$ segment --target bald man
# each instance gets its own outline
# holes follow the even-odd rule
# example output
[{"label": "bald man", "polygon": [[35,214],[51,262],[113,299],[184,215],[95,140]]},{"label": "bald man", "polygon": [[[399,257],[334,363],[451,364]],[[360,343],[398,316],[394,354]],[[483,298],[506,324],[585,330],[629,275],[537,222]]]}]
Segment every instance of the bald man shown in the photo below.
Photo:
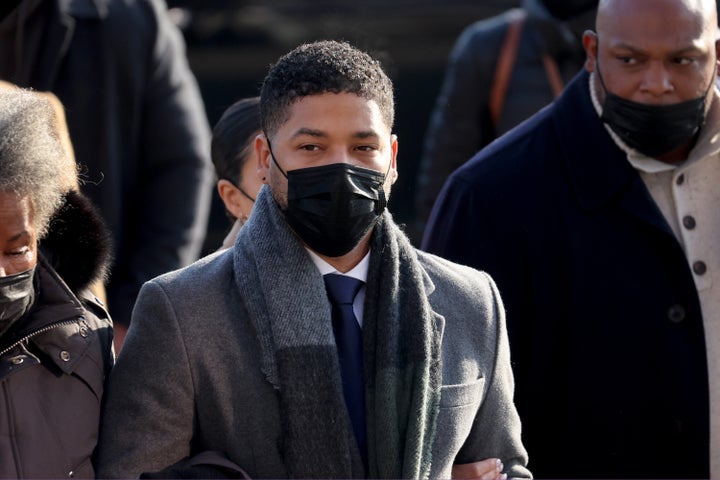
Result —
[{"label": "bald man", "polygon": [[713,0],[601,0],[594,32],[584,34],[586,66],[555,103],[477,155],[452,175],[438,198],[422,248],[488,272],[496,279],[506,305],[516,384],[516,400],[532,471],[539,478],[720,478],[720,187],[720,104],[715,86],[718,66],[717,8]]}]

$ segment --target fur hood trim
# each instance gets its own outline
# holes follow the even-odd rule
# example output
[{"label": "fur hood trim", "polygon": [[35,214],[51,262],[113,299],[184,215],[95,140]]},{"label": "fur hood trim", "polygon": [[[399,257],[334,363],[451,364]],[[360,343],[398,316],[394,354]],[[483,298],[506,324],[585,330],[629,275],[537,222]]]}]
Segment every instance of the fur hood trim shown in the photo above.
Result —
[{"label": "fur hood trim", "polygon": [[40,248],[48,261],[72,291],[76,294],[98,280],[107,280],[108,268],[111,261],[111,239],[110,234],[97,208],[86,196],[77,191],[70,191],[65,196],[61,206],[52,217],[48,233],[40,242]]}]

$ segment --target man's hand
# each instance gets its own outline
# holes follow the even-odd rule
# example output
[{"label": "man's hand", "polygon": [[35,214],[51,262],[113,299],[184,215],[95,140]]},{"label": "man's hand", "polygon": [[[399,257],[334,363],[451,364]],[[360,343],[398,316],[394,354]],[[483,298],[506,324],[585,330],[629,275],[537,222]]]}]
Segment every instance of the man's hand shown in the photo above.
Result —
[{"label": "man's hand", "polygon": [[500,459],[492,458],[467,464],[455,464],[452,468],[452,479],[469,479],[492,480],[507,480],[507,475],[502,473],[503,465]]}]

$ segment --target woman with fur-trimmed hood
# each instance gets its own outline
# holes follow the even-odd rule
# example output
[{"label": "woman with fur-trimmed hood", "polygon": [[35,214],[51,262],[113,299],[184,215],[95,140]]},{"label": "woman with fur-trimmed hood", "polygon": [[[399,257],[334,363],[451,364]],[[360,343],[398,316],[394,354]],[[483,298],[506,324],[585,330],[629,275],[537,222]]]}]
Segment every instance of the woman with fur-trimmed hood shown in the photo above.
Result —
[{"label": "woman with fur-trimmed hood", "polygon": [[112,323],[100,300],[90,290],[91,285],[101,285],[109,255],[108,236],[102,221],[89,201],[77,191],[77,174],[61,110],[45,95],[8,86],[0,89],[0,387],[0,478],[94,478],[92,459],[97,441],[101,403],[105,380],[113,363]]}]

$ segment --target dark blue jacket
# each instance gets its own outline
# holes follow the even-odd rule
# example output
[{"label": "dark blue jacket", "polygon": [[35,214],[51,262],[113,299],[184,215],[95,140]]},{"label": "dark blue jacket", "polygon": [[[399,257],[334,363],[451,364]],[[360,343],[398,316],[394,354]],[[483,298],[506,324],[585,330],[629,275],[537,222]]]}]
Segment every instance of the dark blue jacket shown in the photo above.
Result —
[{"label": "dark blue jacket", "polygon": [[556,102],[480,152],[449,178],[434,208],[423,245],[423,249],[491,273],[505,301],[516,383],[516,401],[523,425],[524,442],[530,457],[529,467],[537,478],[709,478],[709,417],[706,351],[698,296],[685,254],[639,176],[604,128],[591,104],[586,71],[578,75]]}]

